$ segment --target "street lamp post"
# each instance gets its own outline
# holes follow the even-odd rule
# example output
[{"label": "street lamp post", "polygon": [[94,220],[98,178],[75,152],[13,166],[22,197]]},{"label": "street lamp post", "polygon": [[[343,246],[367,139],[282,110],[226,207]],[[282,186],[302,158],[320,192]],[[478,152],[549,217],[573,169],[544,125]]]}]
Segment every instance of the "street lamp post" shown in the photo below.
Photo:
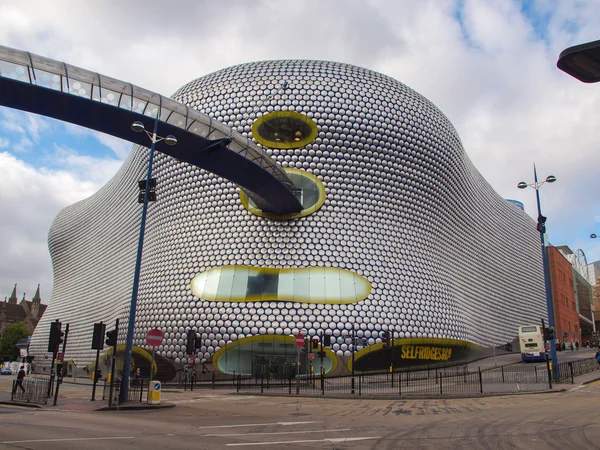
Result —
[{"label": "street lamp post", "polygon": [[[551,175],[547,177],[545,181],[538,182],[537,173],[534,163],[534,183],[530,184],[523,182],[518,183],[517,188],[522,189],[529,187],[534,188],[536,192],[537,212],[538,212],[537,225],[537,229],[540,234],[543,263],[544,278],[546,299],[548,319],[548,326],[551,328],[555,326],[554,319],[553,305],[548,273],[549,269],[545,243],[545,227],[546,217],[542,215],[539,192],[540,187],[545,183],[552,183],[556,181],[556,177]],[[550,348],[552,363],[552,376],[556,381],[558,378],[558,365],[555,341],[554,338],[550,343]]]},{"label": "street lamp post", "polygon": [[141,266],[142,254],[149,195],[150,180],[152,175],[152,169],[156,143],[162,141],[171,146],[177,144],[177,139],[171,135],[164,137],[157,136],[158,123],[162,104],[158,109],[154,125],[154,129],[152,133],[146,130],[143,123],[139,121],[134,122],[131,127],[136,132],[145,132],[150,139],[151,143],[148,166],[147,175],[145,182],[145,186],[137,253],[136,263],[133,283],[128,325],[124,363],[119,399],[120,404],[126,403],[128,399],[128,395],[133,343],[136,309]]}]

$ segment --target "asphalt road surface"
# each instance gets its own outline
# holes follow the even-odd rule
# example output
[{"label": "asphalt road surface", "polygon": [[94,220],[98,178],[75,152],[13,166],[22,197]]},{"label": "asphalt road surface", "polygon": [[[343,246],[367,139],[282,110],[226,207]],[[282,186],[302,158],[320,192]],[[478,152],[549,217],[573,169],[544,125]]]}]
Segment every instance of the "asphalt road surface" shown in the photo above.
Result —
[{"label": "asphalt road surface", "polygon": [[151,411],[87,412],[63,410],[28,410],[2,406],[0,410],[0,448],[39,449],[226,449],[230,448],[301,449],[455,449],[474,448],[513,449],[600,449],[600,381],[568,392],[442,400],[388,400],[304,398],[238,395],[209,391],[164,393],[163,398],[177,404],[176,408]]}]

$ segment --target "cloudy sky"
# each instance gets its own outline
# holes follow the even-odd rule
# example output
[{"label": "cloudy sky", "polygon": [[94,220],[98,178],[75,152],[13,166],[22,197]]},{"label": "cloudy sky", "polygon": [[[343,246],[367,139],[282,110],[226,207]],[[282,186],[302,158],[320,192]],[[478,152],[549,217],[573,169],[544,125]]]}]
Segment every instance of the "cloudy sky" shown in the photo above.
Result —
[{"label": "cloudy sky", "polygon": [[[569,46],[600,39],[600,1],[433,0],[395,0],[385,1],[319,0],[127,1],[105,0],[98,2],[31,0],[24,2],[0,0],[0,45],[22,49],[117,78],[166,95],[195,78],[227,66],[255,60],[296,58],[332,60],[358,65],[390,75],[426,96],[447,115],[458,131],[470,159],[501,196],[522,201],[530,215],[535,216],[535,191],[515,189],[519,181],[533,182],[533,162],[537,164],[539,176],[555,175],[559,181],[540,190],[551,243],[583,249],[589,261],[600,260],[600,240],[590,240],[589,233],[600,233],[600,151],[600,84],[583,84],[555,68],[559,53]],[[49,300],[52,288],[52,270],[46,240],[51,221],[62,208],[94,193],[117,171],[132,145],[111,137],[35,115],[0,107],[0,300],[9,295],[17,282],[19,295],[32,296],[39,282],[45,303]]]}]

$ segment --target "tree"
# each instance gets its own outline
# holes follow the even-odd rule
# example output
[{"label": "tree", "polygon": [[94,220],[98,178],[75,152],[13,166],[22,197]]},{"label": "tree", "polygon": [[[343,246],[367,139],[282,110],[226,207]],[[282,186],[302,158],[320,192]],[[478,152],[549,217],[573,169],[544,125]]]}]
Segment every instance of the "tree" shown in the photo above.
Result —
[{"label": "tree", "polygon": [[19,360],[20,352],[16,345],[19,340],[29,336],[29,331],[23,322],[15,322],[6,329],[0,341],[0,361],[15,361]]}]

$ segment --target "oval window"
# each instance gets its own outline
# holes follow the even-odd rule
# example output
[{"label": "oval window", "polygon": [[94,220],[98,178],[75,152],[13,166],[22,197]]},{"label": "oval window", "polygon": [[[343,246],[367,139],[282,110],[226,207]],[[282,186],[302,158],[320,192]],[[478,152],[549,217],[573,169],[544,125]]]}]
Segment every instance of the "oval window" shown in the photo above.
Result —
[{"label": "oval window", "polygon": [[254,139],[264,146],[272,148],[297,148],[302,147],[313,141],[316,137],[318,133],[317,125],[312,119],[305,115],[292,111],[277,111],[265,115],[257,119],[252,126],[252,132]]},{"label": "oval window", "polygon": [[242,191],[240,191],[240,199],[244,207],[254,214],[258,216],[279,220],[284,220],[302,217],[309,215],[316,211],[324,204],[326,197],[326,193],[325,188],[321,181],[314,175],[308,172],[299,169],[291,168],[283,168],[293,183],[297,190],[296,195],[302,204],[303,209],[296,213],[281,215],[263,211]]}]

